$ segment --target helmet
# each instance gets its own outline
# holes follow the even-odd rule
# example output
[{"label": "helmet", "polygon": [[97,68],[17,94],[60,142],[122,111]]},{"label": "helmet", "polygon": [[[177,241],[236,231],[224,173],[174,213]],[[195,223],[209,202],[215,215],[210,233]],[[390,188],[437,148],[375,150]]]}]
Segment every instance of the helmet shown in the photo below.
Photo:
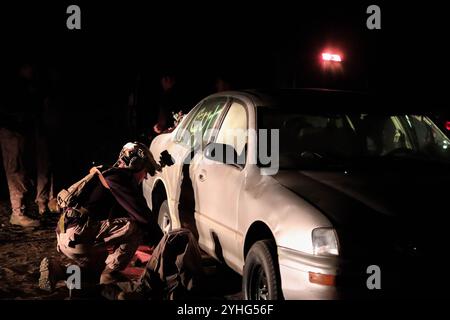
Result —
[{"label": "helmet", "polygon": [[124,168],[130,169],[131,171],[136,172],[146,169],[151,175],[154,175],[155,170],[159,170],[160,166],[157,164],[149,150],[144,144],[137,142],[129,142],[124,145],[119,155],[119,158],[114,166]]}]

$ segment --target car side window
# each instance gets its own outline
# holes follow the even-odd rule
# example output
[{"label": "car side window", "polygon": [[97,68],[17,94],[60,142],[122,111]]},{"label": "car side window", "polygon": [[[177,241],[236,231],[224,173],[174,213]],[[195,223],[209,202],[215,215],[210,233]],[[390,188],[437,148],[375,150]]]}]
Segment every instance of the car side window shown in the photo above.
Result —
[{"label": "car side window", "polygon": [[217,127],[221,115],[227,103],[227,98],[223,97],[218,98],[213,98],[205,101],[199,108],[187,124],[180,137],[177,137],[177,140],[188,146],[194,147],[201,143],[204,145],[208,142],[212,134],[213,129]]},{"label": "car side window", "polygon": [[237,153],[239,159],[242,159],[242,164],[245,164],[245,154],[248,136],[248,118],[246,109],[243,103],[236,101],[234,101],[231,105],[225,117],[217,136],[216,142],[233,146]]},{"label": "car side window", "polygon": [[187,118],[183,120],[179,127],[177,128],[177,132],[175,137],[175,141],[178,142],[182,142],[184,134],[185,134],[186,130],[189,126],[192,121],[195,117],[196,113],[197,114],[204,104],[203,100],[195,107],[192,110],[187,116]]}]

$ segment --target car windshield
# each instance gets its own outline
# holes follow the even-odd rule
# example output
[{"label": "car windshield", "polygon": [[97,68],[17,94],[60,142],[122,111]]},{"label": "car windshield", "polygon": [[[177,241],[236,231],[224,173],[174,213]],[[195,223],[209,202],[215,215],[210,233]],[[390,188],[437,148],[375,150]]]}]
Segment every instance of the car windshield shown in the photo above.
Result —
[{"label": "car windshield", "polygon": [[450,141],[434,123],[427,116],[416,114],[399,114],[385,115],[365,113],[337,114],[303,114],[296,112],[271,108],[258,108],[258,129],[279,129],[279,145],[280,167],[298,167],[309,163],[335,165],[346,163],[350,160],[365,158],[391,158],[414,159],[450,162]]}]

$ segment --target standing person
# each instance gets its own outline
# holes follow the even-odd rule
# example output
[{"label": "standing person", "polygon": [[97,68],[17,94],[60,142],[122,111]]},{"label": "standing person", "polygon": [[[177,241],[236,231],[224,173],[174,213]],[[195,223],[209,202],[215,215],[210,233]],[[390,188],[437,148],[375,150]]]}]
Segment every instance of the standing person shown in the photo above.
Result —
[{"label": "standing person", "polygon": [[158,122],[154,125],[153,129],[154,133],[159,134],[164,132],[174,127],[175,123],[175,119],[173,115],[178,114],[181,109],[179,93],[177,88],[177,84],[176,77],[172,74],[168,74],[161,77],[161,85],[163,92],[160,100],[159,107]]},{"label": "standing person", "polygon": [[215,80],[214,86],[215,92],[220,92],[233,90],[233,86],[230,80],[224,76],[217,76]]},{"label": "standing person", "polygon": [[31,167],[26,171],[33,173],[36,188],[33,193],[35,197],[34,201],[37,205],[39,214],[45,214],[49,201],[52,197],[52,182],[50,168],[49,146],[48,144],[50,135],[47,118],[49,117],[48,111],[49,97],[44,93],[42,79],[38,77],[37,70],[34,66],[28,63],[25,63],[20,66],[18,74],[20,79],[16,88],[16,98],[24,108],[28,110],[24,129],[25,139],[25,157],[31,160],[25,165]]},{"label": "standing person", "polygon": [[[71,180],[68,168],[70,161],[70,155],[71,144],[64,128],[68,125],[67,121],[70,116],[66,114],[67,110],[64,106],[64,102],[61,95],[62,91],[60,85],[60,73],[55,67],[48,69],[46,92],[41,124],[36,133],[36,153],[40,153],[37,160],[37,170],[38,182],[41,181],[36,191],[36,200],[40,199],[42,201],[37,201],[40,208],[40,213],[43,214],[47,209],[53,213],[59,212],[59,210],[54,192],[60,189],[70,181],[64,181],[67,179]],[[43,179],[38,178],[43,175]]]},{"label": "standing person", "polygon": [[[119,271],[124,269],[131,260],[144,234],[148,232],[149,245],[156,245],[163,236],[162,232],[147,205],[140,186],[148,173],[154,175],[156,170],[160,170],[160,166],[156,163],[147,147],[140,143],[128,143],[122,148],[118,160],[113,168],[100,173],[96,167],[92,168],[90,173],[97,172],[98,178],[78,211],[68,207],[63,214],[63,224],[59,223],[57,230],[57,249],[79,265],[84,275],[98,284],[100,272],[100,283],[107,283],[120,276]],[[62,280],[65,276],[60,266],[44,257],[40,265],[41,276],[39,282],[40,289],[52,290],[58,280]],[[108,253],[107,248],[113,245],[113,253]]]},{"label": "standing person", "polygon": [[45,125],[42,118],[45,115],[41,114],[36,120],[34,128],[34,132],[32,132],[33,138],[33,149],[35,157],[36,173],[36,193],[35,202],[38,206],[38,211],[40,215],[44,214],[47,210],[50,200],[53,200],[52,187],[52,177],[50,171],[51,164],[49,154],[49,144],[48,146],[49,134],[48,129]]},{"label": "standing person", "polygon": [[19,69],[13,80],[9,82],[11,86],[8,91],[7,96],[0,110],[1,115],[0,132],[0,144],[10,197],[11,207],[12,211],[10,221],[11,225],[18,225],[24,227],[35,227],[39,226],[39,221],[30,218],[26,216],[25,196],[28,190],[28,179],[25,168],[24,160],[24,156],[27,134],[32,126],[33,121],[37,112],[36,107],[39,102],[38,92],[32,81],[33,75],[33,69],[31,65],[27,64],[22,64]]},{"label": "standing person", "polygon": [[[3,164],[6,175],[10,197],[11,211],[10,223],[13,225],[18,225],[24,227],[36,227],[40,225],[39,221],[30,218],[25,215],[26,208],[25,205],[24,196],[27,191],[26,177],[23,160],[24,148],[24,137],[20,132],[10,127],[12,121],[7,124],[0,124],[0,144],[3,161]],[[4,114],[0,116],[5,120]]]},{"label": "standing person", "polygon": [[[48,106],[48,99],[44,93],[42,81],[38,76],[36,67],[29,63],[23,63],[18,70],[18,79],[13,91],[15,100],[26,111],[23,124],[23,132],[25,139],[25,159],[29,159],[25,164],[28,173],[33,173],[36,188],[33,193],[35,197],[34,201],[37,205],[39,214],[44,214],[47,210],[47,206],[50,196],[51,187],[50,168],[50,162],[48,144],[49,134],[45,117],[49,115],[45,112]],[[27,182],[31,180],[29,176]]]}]

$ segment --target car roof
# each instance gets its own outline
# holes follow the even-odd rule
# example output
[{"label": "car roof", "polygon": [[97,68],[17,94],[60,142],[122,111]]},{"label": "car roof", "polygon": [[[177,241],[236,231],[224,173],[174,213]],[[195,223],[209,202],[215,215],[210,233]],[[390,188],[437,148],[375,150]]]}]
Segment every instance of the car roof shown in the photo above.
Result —
[{"label": "car roof", "polygon": [[310,101],[315,103],[319,102],[322,104],[325,102],[334,102],[362,100],[365,96],[367,100],[367,94],[359,92],[326,89],[314,88],[304,88],[300,89],[289,89],[267,90],[245,90],[245,92],[254,96],[255,105],[263,107],[285,107],[292,105],[303,104]]},{"label": "car roof", "polygon": [[323,111],[329,107],[330,111],[336,111],[336,106],[345,105],[347,109],[351,105],[360,105],[362,101],[367,101],[367,94],[364,93],[338,90],[306,88],[300,89],[254,89],[235,91],[229,91],[217,93],[210,96],[207,98],[222,97],[231,97],[243,100],[248,99],[257,107],[278,108],[286,109],[291,107],[296,108],[302,105],[302,110],[313,109]]},{"label": "car roof", "polygon": [[338,90],[318,88],[301,88],[297,89],[254,89],[234,91],[227,91],[214,94],[208,97],[233,97],[239,99],[250,99],[256,107],[265,107],[285,109],[300,109],[306,112],[320,113],[325,112],[333,112],[365,113],[363,112],[390,114],[412,113],[425,114],[439,112],[442,110],[442,106],[431,106],[420,101],[406,100],[400,96],[382,95],[377,95],[365,92]]}]

